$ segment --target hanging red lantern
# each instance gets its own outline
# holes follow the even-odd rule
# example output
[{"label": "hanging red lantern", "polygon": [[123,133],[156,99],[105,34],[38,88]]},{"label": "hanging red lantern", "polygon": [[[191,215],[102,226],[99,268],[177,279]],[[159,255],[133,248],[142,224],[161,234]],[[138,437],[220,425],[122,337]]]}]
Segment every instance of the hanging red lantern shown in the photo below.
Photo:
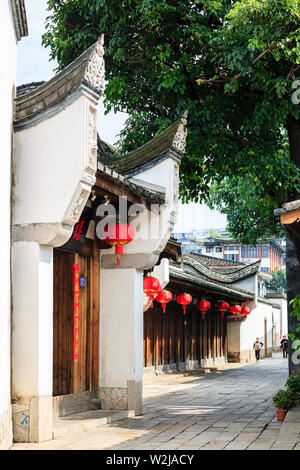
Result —
[{"label": "hanging red lantern", "polygon": [[161,303],[161,306],[163,310],[163,313],[165,313],[166,309],[166,304],[172,300],[173,296],[171,292],[167,290],[162,290],[157,296],[155,299],[157,302]]},{"label": "hanging red lantern", "polygon": [[241,306],[236,304],[237,305],[232,305],[230,308],[230,312],[234,314],[235,318],[235,321],[237,321],[237,314],[240,313],[241,313],[242,308]]},{"label": "hanging red lantern", "polygon": [[148,297],[151,302],[151,308],[153,308],[153,301],[156,296],[160,293],[162,289],[159,280],[156,278],[151,276],[147,276],[143,278],[143,289],[145,293]]},{"label": "hanging red lantern", "polygon": [[197,305],[196,303],[196,308],[201,311],[202,316],[202,320],[204,320],[205,314],[208,309],[210,309],[211,304],[210,303],[210,302],[203,299],[204,300],[198,301]]},{"label": "hanging red lantern", "polygon": [[246,320],[247,316],[248,315],[251,313],[251,309],[248,307],[243,307],[241,311],[241,313],[244,317]]},{"label": "hanging red lantern", "polygon": [[120,257],[123,253],[123,246],[131,242],[134,237],[134,231],[133,227],[129,224],[124,224],[119,222],[114,225],[108,225],[108,236],[104,239],[107,243],[115,247],[115,253],[117,256],[117,265],[120,266]]},{"label": "hanging red lantern", "polygon": [[181,294],[176,297],[176,302],[181,305],[182,305],[183,313],[185,316],[186,312],[186,306],[192,302],[192,297],[190,294],[184,293],[185,294]]},{"label": "hanging red lantern", "polygon": [[229,304],[227,302],[221,301],[219,302],[218,302],[217,306],[217,310],[221,312],[222,318],[223,320],[225,312],[229,309]]}]

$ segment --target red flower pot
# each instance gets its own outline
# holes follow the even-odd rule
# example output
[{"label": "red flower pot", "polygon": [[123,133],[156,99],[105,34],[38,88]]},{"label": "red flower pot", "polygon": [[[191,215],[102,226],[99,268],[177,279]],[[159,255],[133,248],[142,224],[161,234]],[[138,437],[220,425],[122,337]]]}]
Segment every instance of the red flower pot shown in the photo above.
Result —
[{"label": "red flower pot", "polygon": [[278,421],[284,421],[284,419],[287,413],[287,410],[279,410],[278,408],[277,413],[277,417]]}]

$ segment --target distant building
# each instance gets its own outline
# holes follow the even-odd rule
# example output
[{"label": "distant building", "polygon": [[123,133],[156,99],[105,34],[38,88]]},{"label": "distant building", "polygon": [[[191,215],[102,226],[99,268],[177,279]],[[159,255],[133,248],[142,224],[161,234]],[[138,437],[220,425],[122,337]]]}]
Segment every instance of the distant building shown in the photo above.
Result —
[{"label": "distant building", "polygon": [[206,229],[202,230],[194,230],[190,232],[180,233],[173,233],[173,237],[182,244],[183,253],[193,253],[206,255],[233,261],[245,263],[251,263],[260,260],[260,272],[270,273],[285,267],[285,247],[281,240],[273,238],[267,243],[262,243],[255,246],[242,245],[232,238],[230,234],[223,229]]}]

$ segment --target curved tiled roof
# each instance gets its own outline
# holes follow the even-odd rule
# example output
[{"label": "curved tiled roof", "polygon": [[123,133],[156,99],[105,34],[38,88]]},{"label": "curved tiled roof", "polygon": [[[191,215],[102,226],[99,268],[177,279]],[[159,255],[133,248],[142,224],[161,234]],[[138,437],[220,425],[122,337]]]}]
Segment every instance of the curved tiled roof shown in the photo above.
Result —
[{"label": "curved tiled roof", "polygon": [[245,263],[232,260],[222,259],[224,258],[219,258],[207,255],[200,254],[194,253],[189,253],[189,256],[194,257],[194,258],[207,266],[220,267],[220,268],[229,266],[234,268],[236,266],[245,266]]},{"label": "curved tiled roof", "polygon": [[209,279],[224,283],[234,283],[257,273],[259,269],[260,261],[257,261],[251,264],[246,265],[242,265],[236,266],[236,269],[231,269],[230,272],[221,272],[218,270],[212,268],[203,263],[198,255],[187,254],[183,256],[183,264],[191,267],[195,270],[200,274],[203,275]]},{"label": "curved tiled roof", "polygon": [[184,266],[177,263],[170,263],[170,280],[178,280],[196,286],[200,286],[214,292],[233,297],[242,300],[251,300],[256,296],[253,292],[245,290],[240,288],[228,286],[205,278],[198,275],[190,273],[185,271]]},{"label": "curved tiled roof", "polygon": [[122,175],[129,177],[146,170],[169,156],[180,160],[185,150],[186,132],[186,120],[187,114],[185,114],[164,131],[142,146],[135,150],[123,155],[117,156],[109,155],[109,151],[106,155],[99,153],[99,156],[102,162]]},{"label": "curved tiled roof", "polygon": [[24,37],[28,35],[28,26],[27,21],[26,10],[24,0],[10,0],[14,24],[17,40],[20,41],[22,37]]}]

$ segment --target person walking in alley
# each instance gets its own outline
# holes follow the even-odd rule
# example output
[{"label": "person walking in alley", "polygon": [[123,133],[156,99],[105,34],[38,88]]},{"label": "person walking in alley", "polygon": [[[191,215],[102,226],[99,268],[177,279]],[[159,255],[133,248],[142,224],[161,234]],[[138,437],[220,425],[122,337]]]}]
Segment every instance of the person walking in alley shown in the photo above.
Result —
[{"label": "person walking in alley", "polygon": [[283,339],[281,340],[281,344],[280,348],[281,346],[283,353],[283,358],[287,358],[288,352],[288,341],[286,337],[287,336],[283,336]]},{"label": "person walking in alley", "polygon": [[260,358],[260,353],[262,346],[263,348],[263,344],[264,343],[260,342],[259,338],[256,338],[256,339],[253,345],[253,349],[255,350],[255,354],[256,360],[259,360]]}]

